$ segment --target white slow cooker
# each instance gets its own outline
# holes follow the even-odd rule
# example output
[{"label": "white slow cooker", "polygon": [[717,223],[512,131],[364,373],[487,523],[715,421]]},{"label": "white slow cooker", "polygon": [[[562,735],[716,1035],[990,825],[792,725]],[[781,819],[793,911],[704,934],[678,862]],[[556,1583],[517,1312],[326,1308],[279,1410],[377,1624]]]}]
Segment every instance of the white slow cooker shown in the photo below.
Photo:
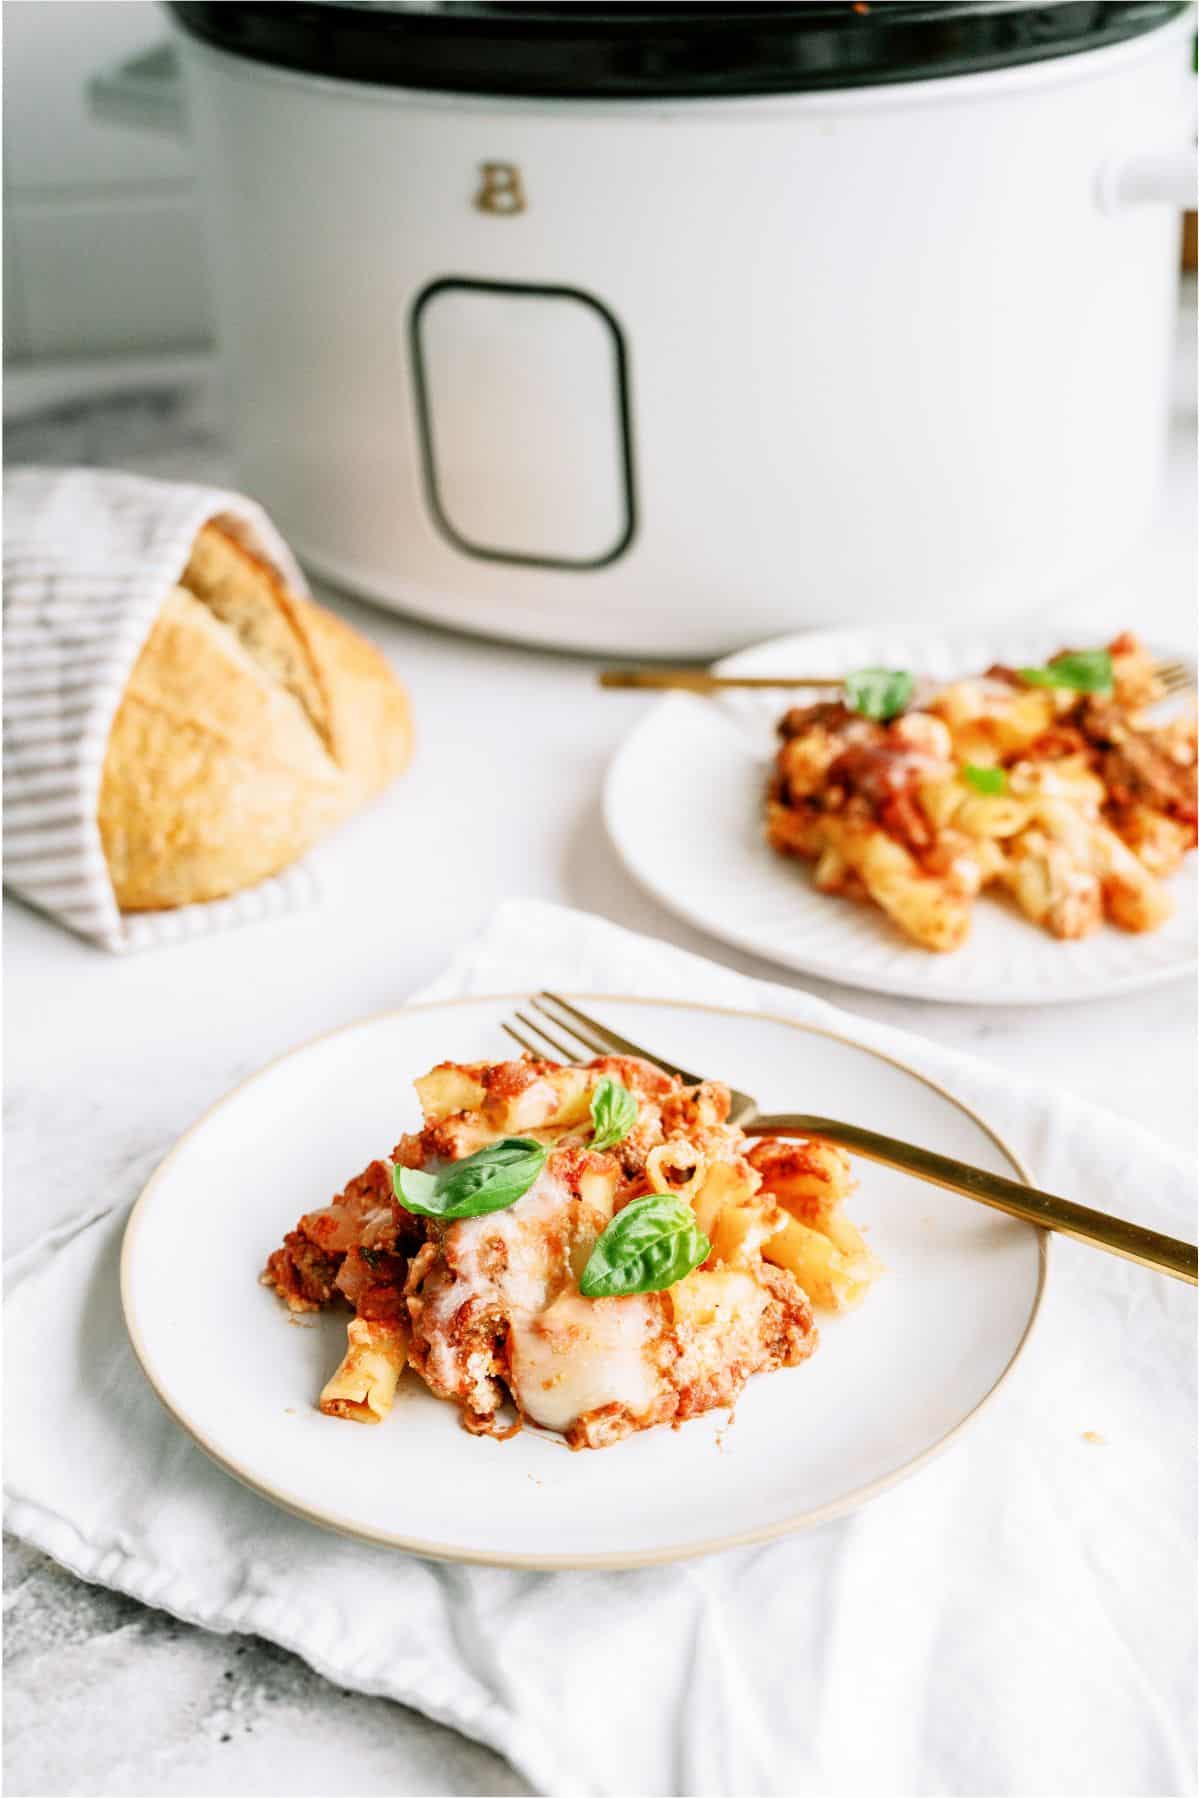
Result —
[{"label": "white slow cooker", "polygon": [[173,4],[207,200],[215,291],[241,477],[314,570],[386,606],[489,635],[610,652],[710,654],[763,635],[817,625],[984,621],[1029,613],[1115,556],[1148,515],[1163,453],[1181,210],[1194,192],[1190,9],[1176,3],[622,6],[242,4]]}]

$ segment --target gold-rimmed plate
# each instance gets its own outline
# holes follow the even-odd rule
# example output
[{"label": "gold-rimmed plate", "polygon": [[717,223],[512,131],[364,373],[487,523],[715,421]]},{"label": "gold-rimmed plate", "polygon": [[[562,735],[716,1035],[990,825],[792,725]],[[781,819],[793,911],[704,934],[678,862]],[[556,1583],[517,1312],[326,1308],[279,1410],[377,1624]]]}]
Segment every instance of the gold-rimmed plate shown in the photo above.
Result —
[{"label": "gold-rimmed plate", "polygon": [[[410,1007],[351,1025],[297,1049],[236,1088],[182,1138],[142,1192],[125,1231],[121,1295],[134,1350],[163,1403],[213,1460],[262,1495],[320,1525],[427,1556],[532,1567],[625,1567],[660,1562],[778,1535],[850,1510],[917,1469],[974,1418],[1013,1368],[1037,1314],[1047,1271],[1041,1232],[889,1170],[863,1164],[852,1210],[888,1269],[859,1312],[822,1321],[822,1343],[808,1364],[750,1381],[730,1430],[727,1412],[640,1434],[607,1450],[574,1454],[545,1434],[526,1432],[505,1443],[470,1436],[411,1373],[403,1377],[392,1416],[374,1428],[322,1417],[314,1401],[343,1350],[345,1313],[295,1321],[257,1279],[267,1255],[303,1211],[315,1208],[419,1120],[410,1080],[441,1059],[503,1058],[509,1051],[499,1023],[512,1010],[513,995]],[[769,1110],[795,1107],[849,1117],[1009,1175],[1025,1171],[984,1122],[912,1070],[840,1037],[772,1016],[670,1002],[582,994],[579,1001],[617,1030],[755,1091]]]}]

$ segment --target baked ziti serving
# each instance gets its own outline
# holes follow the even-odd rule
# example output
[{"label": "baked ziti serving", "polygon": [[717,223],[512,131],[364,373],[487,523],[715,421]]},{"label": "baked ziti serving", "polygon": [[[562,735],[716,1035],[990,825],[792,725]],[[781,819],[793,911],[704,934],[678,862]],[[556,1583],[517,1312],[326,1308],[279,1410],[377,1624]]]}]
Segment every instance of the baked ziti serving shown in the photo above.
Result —
[{"label": "baked ziti serving", "polygon": [[862,1299],[879,1268],[842,1206],[854,1184],[845,1152],[820,1140],[750,1139],[728,1121],[731,1095],[717,1082],[688,1086],[643,1059],[608,1056],[579,1067],[529,1057],[494,1063],[443,1063],[415,1083],[424,1119],[421,1130],[402,1137],[390,1159],[374,1161],[327,1205],[304,1216],[269,1258],[263,1278],[295,1312],[349,1305],[346,1355],[320,1396],[323,1412],[369,1423],[386,1416],[406,1364],[476,1432],[502,1437],[527,1421],[564,1436],[571,1448],[604,1447],[638,1431],[732,1405],[752,1374],[802,1363],[818,1345],[813,1309],[848,1310]]},{"label": "baked ziti serving", "polygon": [[916,707],[912,676],[899,670],[865,669],[847,678],[843,699],[788,710],[778,725],[780,741],[767,794],[767,841],[782,854],[811,860],[818,889],[874,902],[911,940],[932,951],[954,950],[967,938],[975,897],[989,886],[1009,895],[1026,917],[1058,938],[1082,938],[1107,920],[1130,932],[1152,931],[1171,913],[1165,881],[1197,843],[1196,712],[1159,723],[1148,714],[1163,696],[1150,656],[1132,635],[1124,633],[1103,650],[1063,651],[1042,668],[1003,667],[949,684]]}]

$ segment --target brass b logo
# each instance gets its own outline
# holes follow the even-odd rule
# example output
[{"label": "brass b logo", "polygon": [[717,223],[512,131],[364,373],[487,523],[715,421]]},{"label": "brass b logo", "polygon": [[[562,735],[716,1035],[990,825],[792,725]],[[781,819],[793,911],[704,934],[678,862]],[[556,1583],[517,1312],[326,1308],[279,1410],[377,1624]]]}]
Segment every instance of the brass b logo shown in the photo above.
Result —
[{"label": "brass b logo", "polygon": [[485,162],[480,165],[481,180],[474,202],[476,209],[484,213],[504,216],[522,213],[526,208],[525,194],[519,168],[515,164],[504,162]]}]

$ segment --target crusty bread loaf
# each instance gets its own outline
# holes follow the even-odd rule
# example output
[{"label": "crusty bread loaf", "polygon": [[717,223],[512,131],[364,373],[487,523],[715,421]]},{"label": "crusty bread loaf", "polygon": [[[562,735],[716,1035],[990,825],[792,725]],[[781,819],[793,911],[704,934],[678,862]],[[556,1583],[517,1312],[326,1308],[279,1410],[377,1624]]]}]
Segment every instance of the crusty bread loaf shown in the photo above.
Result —
[{"label": "crusty bread loaf", "polygon": [[138,659],[112,726],[102,776],[99,809],[101,839],[118,902],[124,910],[158,909],[221,897],[281,870],[402,770],[411,748],[411,724],[405,693],[378,651],[338,618],[287,590],[277,575],[220,523],[202,529],[179,586],[169,595]]}]

